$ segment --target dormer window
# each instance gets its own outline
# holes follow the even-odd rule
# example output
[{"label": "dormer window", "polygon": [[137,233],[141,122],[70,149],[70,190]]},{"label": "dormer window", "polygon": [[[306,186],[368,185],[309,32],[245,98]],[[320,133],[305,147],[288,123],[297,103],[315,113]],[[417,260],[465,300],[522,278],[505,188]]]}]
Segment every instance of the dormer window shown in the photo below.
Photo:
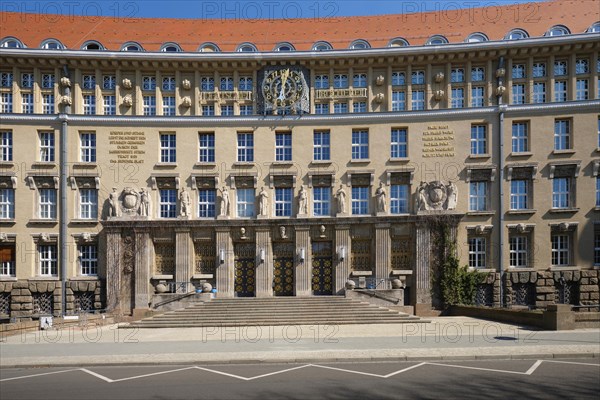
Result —
[{"label": "dormer window", "polygon": [[468,43],[485,42],[489,40],[488,38],[485,34],[478,32],[477,33],[473,33],[468,36],[466,40],[467,44]]},{"label": "dormer window", "polygon": [[349,47],[351,49],[367,49],[371,48],[370,44],[367,41],[363,40],[357,40],[353,42],[352,42]]},{"label": "dormer window", "polygon": [[441,45],[446,44],[449,42],[448,41],[444,36],[438,35],[433,35],[426,43],[426,45]]},{"label": "dormer window", "polygon": [[589,33],[599,33],[600,31],[600,21],[598,22],[596,22],[589,27],[586,32]]},{"label": "dormer window", "polygon": [[242,43],[244,44],[240,44],[236,50],[238,52],[257,52],[258,50],[255,45],[254,45],[250,43]]},{"label": "dormer window", "polygon": [[529,36],[526,31],[525,31],[521,29],[516,29],[512,30],[506,35],[504,39],[509,40],[516,40],[525,39],[529,37]]},{"label": "dormer window", "polygon": [[294,51],[295,49],[293,45],[289,43],[285,42],[284,43],[280,43],[275,46],[274,51]]},{"label": "dormer window", "polygon": [[179,45],[178,45],[174,43],[167,43],[162,45],[160,51],[163,52],[181,52],[182,50]]},{"label": "dormer window", "polygon": [[409,46],[409,45],[408,41],[403,38],[394,38],[388,43],[388,47],[402,47]]},{"label": "dormer window", "polygon": [[88,41],[84,43],[81,48],[83,50],[93,50],[91,51],[98,50],[105,50],[104,46],[100,43],[95,41]]},{"label": "dormer window", "polygon": [[570,34],[570,33],[569,29],[564,26],[560,25],[556,25],[551,28],[546,32],[545,36],[560,36]]},{"label": "dormer window", "polygon": [[315,43],[312,48],[313,51],[326,51],[331,50],[333,49],[330,43],[322,41]]},{"label": "dormer window", "polygon": [[8,37],[3,39],[0,43],[0,47],[5,48],[25,48],[26,46],[19,40],[13,37]]},{"label": "dormer window", "polygon": [[220,48],[215,44],[213,43],[205,43],[201,45],[198,50],[200,52],[220,52]]},{"label": "dormer window", "polygon": [[139,44],[132,42],[128,42],[121,47],[121,51],[131,52],[142,51],[143,51],[143,49]]},{"label": "dormer window", "polygon": [[65,47],[58,41],[54,39],[48,39],[50,40],[46,40],[41,44],[40,48],[45,49],[55,50],[64,49]]}]

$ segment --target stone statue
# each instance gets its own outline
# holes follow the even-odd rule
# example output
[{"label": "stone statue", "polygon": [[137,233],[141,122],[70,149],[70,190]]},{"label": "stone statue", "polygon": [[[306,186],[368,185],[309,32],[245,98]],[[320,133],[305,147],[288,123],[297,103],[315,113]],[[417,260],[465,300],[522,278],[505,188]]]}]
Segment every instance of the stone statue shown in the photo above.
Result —
[{"label": "stone statue", "polygon": [[306,190],[304,185],[302,185],[299,193],[298,208],[298,214],[308,214],[308,195],[307,190]]},{"label": "stone statue", "polygon": [[242,240],[246,240],[247,238],[246,233],[246,229],[243,227],[241,227],[240,230],[240,239]]},{"label": "stone statue", "polygon": [[429,211],[452,210],[456,209],[458,191],[456,186],[453,182],[446,185],[440,181],[434,181],[432,182],[421,182],[421,183],[417,192],[417,211]]},{"label": "stone statue", "polygon": [[280,238],[283,239],[287,239],[288,237],[285,226],[280,226],[279,230],[280,232]]},{"label": "stone statue", "polygon": [[340,187],[336,193],[337,203],[337,209],[338,213],[345,213],[346,211],[346,193],[343,188],[343,185],[340,185]]},{"label": "stone statue", "polygon": [[112,191],[109,195],[109,205],[108,216],[111,217],[118,217],[119,215],[119,194],[116,187],[112,187]]},{"label": "stone statue", "polygon": [[448,196],[446,208],[448,210],[452,210],[456,209],[457,201],[457,188],[454,182],[451,182],[447,187]]},{"label": "stone statue", "polygon": [[220,216],[229,216],[229,202],[230,204],[229,198],[229,194],[228,190],[226,186],[225,185],[221,191]]},{"label": "stone statue", "polygon": [[140,203],[141,203],[140,207],[139,212],[141,216],[148,216],[149,214],[150,197],[148,192],[143,188],[142,187],[140,194]]},{"label": "stone statue", "polygon": [[377,199],[377,212],[385,212],[386,210],[386,191],[383,185],[383,183],[380,183],[380,185],[375,194]]},{"label": "stone statue", "polygon": [[268,194],[264,188],[265,187],[261,187],[261,191],[259,193],[259,215],[263,216],[267,216],[268,214]]},{"label": "stone statue", "polygon": [[180,202],[180,216],[187,217],[191,216],[190,215],[190,209],[191,203],[189,194],[185,188],[182,188],[182,189],[179,196]]}]

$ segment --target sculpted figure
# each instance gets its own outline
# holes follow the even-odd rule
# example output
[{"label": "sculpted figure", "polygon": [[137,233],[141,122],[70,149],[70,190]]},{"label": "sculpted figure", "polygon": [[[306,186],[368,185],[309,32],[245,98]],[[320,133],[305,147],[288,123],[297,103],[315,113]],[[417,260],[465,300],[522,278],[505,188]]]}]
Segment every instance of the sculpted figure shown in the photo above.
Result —
[{"label": "sculpted figure", "polygon": [[261,190],[259,194],[259,207],[260,215],[265,216],[269,215],[268,214],[268,194],[264,188],[265,187],[261,187]]},{"label": "sculpted figure", "polygon": [[142,187],[140,194],[140,203],[141,203],[139,212],[141,216],[148,216],[149,214],[149,208],[150,200],[149,193],[143,188]]},{"label": "sculpted figure", "polygon": [[119,195],[116,187],[112,187],[112,191],[109,195],[109,205],[108,216],[111,217],[115,217],[119,216]]},{"label": "sculpted figure", "polygon": [[377,212],[385,212],[386,210],[386,191],[383,185],[383,183],[380,183],[380,185],[375,194],[377,199]]},{"label": "sculpted figure", "polygon": [[225,185],[221,191],[220,216],[229,216],[229,202],[230,204],[229,198],[229,194],[228,190],[226,186]]},{"label": "sculpted figure", "polygon": [[451,182],[447,187],[447,193],[448,197],[447,201],[447,205],[446,209],[448,210],[452,210],[456,209],[457,201],[457,188],[454,182]]},{"label": "sculpted figure", "polygon": [[300,190],[299,195],[298,214],[307,214],[308,212],[308,195],[307,190],[306,190],[304,185],[302,185]]},{"label": "sculpted figure", "polygon": [[280,238],[282,239],[286,239],[288,238],[285,226],[280,226],[279,231],[280,229]]},{"label": "sculpted figure", "polygon": [[340,187],[336,193],[337,203],[337,207],[338,213],[345,213],[346,211],[346,193],[343,188],[343,185],[340,185]]},{"label": "sculpted figure", "polygon": [[189,194],[185,188],[182,188],[179,198],[180,200],[180,215],[186,217],[190,215],[190,207],[191,203]]},{"label": "sculpted figure", "polygon": [[417,210],[419,211],[426,210],[428,209],[427,196],[428,196],[427,191],[427,186],[428,186],[426,182],[421,182],[419,187],[417,191]]}]

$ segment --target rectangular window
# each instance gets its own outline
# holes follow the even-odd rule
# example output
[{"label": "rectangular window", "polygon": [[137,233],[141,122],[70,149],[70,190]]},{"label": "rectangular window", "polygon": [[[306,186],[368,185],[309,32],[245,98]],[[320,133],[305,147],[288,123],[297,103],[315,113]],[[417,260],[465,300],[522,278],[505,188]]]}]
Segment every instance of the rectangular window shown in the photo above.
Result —
[{"label": "rectangular window", "polygon": [[355,101],[353,104],[353,112],[356,113],[363,113],[367,112],[367,103],[365,102],[359,102]]},{"label": "rectangular window", "polygon": [[80,255],[80,259],[81,275],[97,275],[98,271],[98,254],[96,245],[81,245],[79,251]]},{"label": "rectangular window", "polygon": [[369,145],[368,130],[354,130],[352,133],[352,160],[369,159]]},{"label": "rectangular window", "polygon": [[313,216],[330,216],[331,192],[331,187],[313,187]]},{"label": "rectangular window", "polygon": [[176,134],[160,134],[160,163],[176,163]]},{"label": "rectangular window", "polygon": [[327,103],[316,103],[315,106],[315,114],[329,114],[329,104]]},{"label": "rectangular window", "polygon": [[84,219],[97,219],[98,213],[98,197],[96,189],[79,189],[80,201],[80,209],[79,218]]},{"label": "rectangular window", "polygon": [[202,108],[202,115],[205,116],[214,116],[215,114],[215,112],[214,105],[203,105]]},{"label": "rectangular window", "polygon": [[156,89],[156,77],[148,76],[144,76],[142,79],[142,90],[147,91],[152,91]]},{"label": "rectangular window", "polygon": [[584,74],[588,74],[589,72],[589,60],[587,59],[577,59],[576,62],[576,74],[579,75]]},{"label": "rectangular window", "polygon": [[509,236],[509,267],[528,267],[528,242],[526,236]]},{"label": "rectangular window", "polygon": [[487,149],[486,126],[484,125],[472,125],[471,130],[471,155],[480,155],[487,154]]},{"label": "rectangular window", "polygon": [[554,137],[554,150],[566,150],[571,148],[570,125],[570,120],[555,120]]},{"label": "rectangular window", "polygon": [[464,106],[464,88],[452,88],[451,91],[451,108],[463,108]]},{"label": "rectangular window", "polygon": [[15,191],[11,188],[4,188],[0,190],[0,219],[15,219],[15,200],[14,195]]},{"label": "rectangular window", "polygon": [[409,190],[409,186],[405,184],[392,184],[390,188],[390,214],[407,214],[409,211],[408,207],[409,205],[409,199],[410,195]]},{"label": "rectangular window", "polygon": [[238,133],[237,138],[237,162],[254,162],[253,134],[252,133]]},{"label": "rectangular window", "polygon": [[292,161],[292,137],[291,133],[276,133],[275,142],[275,161]]},{"label": "rectangular window", "polygon": [[34,74],[32,73],[25,73],[21,74],[21,87],[24,88],[33,88],[34,82]]},{"label": "rectangular window", "polygon": [[513,104],[524,104],[525,102],[525,85],[523,84],[513,84],[512,89],[512,100]]},{"label": "rectangular window", "polygon": [[39,137],[40,135],[40,162],[55,162],[55,147],[54,132],[40,132]]},{"label": "rectangular window", "polygon": [[175,77],[169,76],[165,77],[163,77],[162,82],[162,90],[165,91],[175,91],[176,87],[176,82]]},{"label": "rectangular window", "polygon": [[348,113],[348,103],[342,102],[338,102],[334,103],[334,114]]},{"label": "rectangular window", "polygon": [[166,116],[175,116],[176,112],[175,96],[163,96],[163,115]]},{"label": "rectangular window", "polygon": [[483,67],[473,67],[471,73],[471,80],[474,82],[480,82],[485,80],[485,68]]},{"label": "rectangular window", "polygon": [[234,82],[233,77],[221,77],[220,84],[220,91],[233,91],[234,89]]},{"label": "rectangular window", "polygon": [[215,205],[216,193],[215,189],[199,189],[198,192],[198,218],[215,218]]},{"label": "rectangular window", "polygon": [[83,75],[83,89],[91,90],[95,89],[96,83],[96,77],[93,75]]},{"label": "rectangular window", "polygon": [[406,93],[403,91],[393,91],[392,94],[392,111],[402,111],[406,109]]},{"label": "rectangular window", "polygon": [[540,62],[533,64],[533,68],[532,75],[533,73],[533,78],[541,78],[546,76],[546,63]]},{"label": "rectangular window", "polygon": [[143,112],[145,116],[151,116],[156,115],[156,96],[143,96]]},{"label": "rectangular window", "polygon": [[551,234],[551,244],[552,248],[551,253],[552,265],[557,266],[568,266],[570,263],[570,238],[568,234]]},{"label": "rectangular window", "polygon": [[369,186],[352,186],[352,215],[367,215],[369,212]]},{"label": "rectangular window", "polygon": [[479,212],[480,211],[487,211],[487,181],[478,181],[474,182],[470,182],[469,187],[469,211]]},{"label": "rectangular window", "polygon": [[525,64],[514,64],[512,68],[512,78],[515,79],[522,79],[526,78],[526,69]]},{"label": "rectangular window", "polygon": [[425,108],[425,104],[424,91],[422,90],[413,90],[412,93],[411,102],[412,110],[424,110]]},{"label": "rectangular window", "polygon": [[557,102],[566,102],[567,100],[567,82],[565,81],[555,81],[555,86],[554,84],[555,92],[554,101]]},{"label": "rectangular window", "polygon": [[600,232],[596,231],[594,237],[594,265],[596,266],[600,265]]},{"label": "rectangular window", "polygon": [[515,153],[527,152],[529,148],[528,145],[528,124],[525,122],[514,122],[512,125],[512,152]]},{"label": "rectangular window", "polygon": [[552,204],[552,208],[556,209],[560,209],[569,208],[571,201],[570,188],[571,182],[570,178],[563,177],[559,178],[554,178],[553,181]]},{"label": "rectangular window", "polygon": [[392,72],[392,85],[395,86],[401,86],[406,84],[406,77],[404,72]]},{"label": "rectangular window", "polygon": [[13,107],[13,97],[12,93],[7,93],[5,92],[0,94],[0,112],[3,113],[12,113]]},{"label": "rectangular window", "polygon": [[484,107],[485,97],[485,91],[484,87],[480,86],[476,86],[471,88],[471,106],[474,107]]},{"label": "rectangular window", "polygon": [[159,218],[175,218],[177,214],[176,215],[177,201],[177,189],[159,189]]},{"label": "rectangular window", "polygon": [[533,103],[545,103],[546,101],[546,86],[545,82],[535,82],[533,86],[533,97],[532,99]]},{"label": "rectangular window", "polygon": [[113,95],[104,95],[103,97],[103,101],[104,115],[116,115],[116,97]]},{"label": "rectangular window", "polygon": [[254,215],[255,192],[254,189],[236,189],[237,203],[237,217],[253,217]]},{"label": "rectangular window", "polygon": [[42,77],[42,88],[45,89],[54,89],[55,81],[55,75],[53,74],[43,74]]},{"label": "rectangular window", "polygon": [[96,134],[92,132],[93,133],[80,133],[80,161],[88,163],[96,163]]},{"label": "rectangular window", "polygon": [[16,245],[9,245],[7,246],[0,246],[0,276],[9,276],[16,277]]},{"label": "rectangular window", "polygon": [[292,204],[292,199],[293,195],[292,188],[275,188],[275,216],[280,217],[287,217],[291,216]]},{"label": "rectangular window", "polygon": [[57,266],[58,264],[57,259],[58,253],[56,245],[40,245],[38,248],[39,252],[39,256],[40,276],[57,276]]},{"label": "rectangular window", "polygon": [[463,83],[465,80],[465,72],[463,68],[453,68],[455,69],[451,69],[450,79],[451,83]]},{"label": "rectangular window", "polygon": [[240,115],[244,116],[245,115],[252,115],[253,113],[253,106],[251,105],[240,105]]},{"label": "rectangular window", "polygon": [[33,94],[31,93],[23,93],[22,96],[22,113],[25,114],[31,114],[34,112],[33,103]]},{"label": "rectangular window", "polygon": [[214,78],[212,77],[202,77],[201,80],[201,91],[206,92],[210,92],[214,91]]},{"label": "rectangular window", "polygon": [[390,157],[393,159],[398,158],[404,158],[408,157],[407,150],[407,130],[403,129],[393,128],[391,131],[391,153]]},{"label": "rectangular window", "polygon": [[315,77],[315,89],[328,89],[329,87],[329,79],[328,75],[318,75],[316,76]]},{"label": "rectangular window", "polygon": [[239,90],[242,91],[252,91],[253,89],[253,78],[251,77],[240,77],[239,80]]},{"label": "rectangular window", "polygon": [[425,84],[425,72],[423,71],[413,71],[412,74],[411,79],[411,83],[414,85],[420,85]]},{"label": "rectangular window", "polygon": [[199,136],[199,162],[204,163],[215,163],[215,137],[214,133],[200,133]]},{"label": "rectangular window", "polygon": [[472,237],[468,239],[469,251],[469,267],[474,268],[486,268],[486,254],[487,253],[486,246],[486,237]]},{"label": "rectangular window", "polygon": [[339,89],[343,89],[348,88],[348,76],[345,74],[335,74],[334,77],[334,88]]},{"label": "rectangular window", "polygon": [[221,115],[224,116],[233,116],[234,114],[234,109],[233,105],[221,105]]},{"label": "rectangular window", "polygon": [[13,161],[13,138],[12,131],[0,131],[0,161],[5,162],[9,162]]},{"label": "rectangular window", "polygon": [[568,73],[567,65],[567,61],[555,61],[554,66],[554,76],[566,76]]},{"label": "rectangular window", "polygon": [[95,115],[96,113],[96,96],[94,95],[83,95],[83,113],[86,115]]},{"label": "rectangular window", "polygon": [[354,74],[353,79],[353,87],[356,88],[362,88],[367,87],[367,74],[361,73],[359,74]]},{"label": "rectangular window", "polygon": [[116,76],[109,75],[105,75],[104,77],[103,75],[103,89],[106,90],[115,90],[116,84]]},{"label": "rectangular window", "polygon": [[313,161],[330,161],[330,131],[315,131],[313,135]]},{"label": "rectangular window", "polygon": [[588,99],[589,87],[589,81],[586,79],[577,79],[576,82],[576,100],[586,100]]},{"label": "rectangular window", "polygon": [[528,180],[511,180],[510,189],[511,189],[510,196],[510,210],[524,210],[528,209]]},{"label": "rectangular window", "polygon": [[56,198],[56,189],[39,189],[39,219],[56,219],[56,207],[57,203]]}]

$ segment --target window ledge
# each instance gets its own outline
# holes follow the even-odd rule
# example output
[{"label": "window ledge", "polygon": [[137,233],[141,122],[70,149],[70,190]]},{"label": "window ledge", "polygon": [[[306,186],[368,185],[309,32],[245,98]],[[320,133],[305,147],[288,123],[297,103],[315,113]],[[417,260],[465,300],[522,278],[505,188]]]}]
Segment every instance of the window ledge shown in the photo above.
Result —
[{"label": "window ledge", "polygon": [[153,280],[169,280],[173,279],[173,275],[152,275],[151,278]]},{"label": "window ledge", "polygon": [[581,267],[580,266],[576,266],[570,265],[568,266],[550,266],[548,269],[548,271],[577,271],[581,270]]},{"label": "window ledge", "polygon": [[393,276],[406,275],[412,275],[413,273],[413,271],[411,270],[392,270],[392,274]]},{"label": "window ledge", "polygon": [[97,281],[101,279],[96,275],[78,275],[80,276],[76,276],[69,279],[71,281]]},{"label": "window ledge", "polygon": [[212,168],[216,167],[216,163],[214,162],[196,162],[194,165],[195,168]]},{"label": "window ledge", "polygon": [[401,163],[410,162],[410,158],[406,157],[400,157],[398,158],[390,158],[389,157],[388,162],[393,163]]},{"label": "window ledge", "polygon": [[1,276],[0,277],[0,281],[5,282],[15,282],[18,280],[16,276],[3,275]]},{"label": "window ledge", "polygon": [[496,272],[496,269],[492,268],[482,268],[468,267],[468,270],[474,272],[487,273],[491,273]]},{"label": "window ledge", "polygon": [[568,149],[564,150],[554,150],[553,149],[552,154],[557,155],[566,155],[575,154],[576,152],[576,150],[572,149]]},{"label": "window ledge", "polygon": [[369,159],[352,159],[351,158],[350,163],[359,164],[369,163],[372,161]]},{"label": "window ledge", "polygon": [[13,169],[14,169],[16,164],[14,162],[10,161],[0,161],[0,168]]},{"label": "window ledge", "polygon": [[507,271],[514,272],[534,272],[538,271],[534,268],[528,267],[521,267],[509,266],[507,269]]},{"label": "window ledge", "polygon": [[11,226],[16,224],[16,220],[14,219],[0,219],[0,226]]},{"label": "window ledge", "polygon": [[310,164],[315,165],[328,165],[332,164],[332,161],[330,160],[314,160],[310,162]]},{"label": "window ledge", "polygon": [[530,214],[534,214],[538,211],[535,209],[523,209],[521,210],[509,210],[508,209],[507,214],[513,215]]},{"label": "window ledge", "polygon": [[488,216],[493,215],[497,212],[493,211],[470,211],[465,214],[468,216]]},{"label": "window ledge", "polygon": [[373,274],[373,272],[371,271],[362,271],[354,270],[356,271],[352,271],[352,276],[372,276]]},{"label": "window ledge", "polygon": [[54,162],[43,162],[39,161],[31,164],[31,167],[34,168],[56,168],[57,166],[58,165]]},{"label": "window ledge", "polygon": [[553,208],[548,211],[551,213],[574,213],[580,210],[579,209],[574,207],[572,208]]},{"label": "window ledge", "polygon": [[275,161],[270,164],[274,166],[287,167],[292,166],[294,165],[293,161],[289,160],[291,161]]},{"label": "window ledge", "polygon": [[56,219],[29,219],[29,224],[49,225],[54,225],[58,223],[58,220]]},{"label": "window ledge", "polygon": [[234,167],[238,167],[247,168],[252,167],[256,164],[253,161],[251,162],[235,162],[231,165]]},{"label": "window ledge", "polygon": [[508,154],[510,155],[508,156],[513,157],[529,157],[533,155],[533,153],[531,152],[512,152]]},{"label": "window ledge", "polygon": [[178,164],[176,163],[156,163],[155,165],[154,163],[154,168],[169,169],[174,168],[172,169],[177,168]]},{"label": "window ledge", "polygon": [[199,280],[204,279],[213,279],[214,275],[212,274],[194,274],[191,279],[195,279]]},{"label": "window ledge", "polygon": [[88,169],[95,169],[99,166],[94,162],[95,163],[89,162],[90,163],[85,162],[80,162],[72,164],[73,168]]},{"label": "window ledge", "polygon": [[57,276],[41,276],[37,275],[39,276],[35,276],[30,280],[33,281],[58,281],[61,279]]},{"label": "window ledge", "polygon": [[98,219],[73,219],[69,222],[72,224],[83,225],[95,225],[99,223]]},{"label": "window ledge", "polygon": [[594,211],[600,211],[600,206],[596,206],[595,208],[594,206]]},{"label": "window ledge", "polygon": [[484,159],[489,158],[492,156],[489,154],[470,154],[469,157],[469,159]]}]

